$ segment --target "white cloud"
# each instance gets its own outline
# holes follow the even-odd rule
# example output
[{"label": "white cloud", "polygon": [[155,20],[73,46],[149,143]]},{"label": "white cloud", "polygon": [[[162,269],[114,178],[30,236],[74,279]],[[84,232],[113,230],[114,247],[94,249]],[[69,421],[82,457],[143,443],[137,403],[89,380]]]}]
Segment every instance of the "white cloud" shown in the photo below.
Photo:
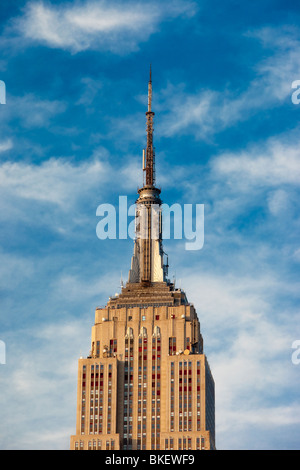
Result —
[{"label": "white cloud", "polygon": [[[83,297],[93,299],[97,297],[103,296],[103,298],[108,299],[109,295],[114,295],[116,292],[110,292],[111,286],[115,278],[115,273],[106,270],[105,275],[100,275],[98,272],[98,276],[94,279],[91,278],[87,279],[82,276],[71,274],[64,274],[60,276],[53,282],[52,289],[58,299],[68,302],[68,299],[72,299],[72,302],[80,302]],[[110,283],[107,282],[108,277],[112,282]],[[115,286],[118,286],[117,281]],[[95,305],[96,308],[99,305]],[[91,313],[91,319],[92,317],[92,311]]]},{"label": "white cloud", "polygon": [[287,192],[282,189],[279,189],[275,191],[270,193],[268,197],[268,206],[271,213],[276,216],[281,214],[289,208],[289,197]]},{"label": "white cloud", "polygon": [[24,281],[32,276],[34,272],[34,263],[32,260],[24,259],[19,256],[10,253],[6,253],[1,250],[0,253],[0,283],[3,289],[4,290],[12,292],[17,288],[20,288]]},{"label": "white cloud", "polygon": [[260,77],[257,82],[257,85],[263,86],[263,100],[276,100],[280,103],[292,94],[291,85],[294,80],[299,78],[299,71],[300,61],[298,52],[300,44],[299,30],[295,26],[287,25],[282,25],[278,28],[267,27],[254,31],[249,31],[247,35],[260,41],[266,50],[270,49],[274,52],[257,65],[257,71]]},{"label": "white cloud", "polygon": [[59,114],[64,112],[66,108],[65,103],[57,100],[49,101],[51,100],[42,100],[32,94],[28,94],[21,97],[16,97],[12,98],[11,103],[11,107],[13,114],[21,119],[22,123],[25,127],[43,127],[49,125],[51,119],[55,118]]},{"label": "white cloud", "polygon": [[81,96],[76,103],[78,105],[90,105],[93,101],[98,92],[102,87],[102,81],[93,79],[90,77],[85,77],[81,79],[81,83],[83,84],[83,92]]},{"label": "white cloud", "polygon": [[9,105],[6,105],[1,114],[1,124],[5,130],[5,128],[11,119],[18,119],[24,128],[30,128],[35,127],[40,128],[49,126],[57,116],[57,115],[62,113],[66,110],[67,106],[63,101],[55,100],[48,100],[42,99],[32,93],[29,93],[22,96],[9,96]]},{"label": "white cloud", "polygon": [[286,103],[291,104],[292,90],[292,82],[299,78],[300,61],[299,50],[300,45],[299,32],[296,28],[287,32],[283,29],[267,28],[253,32],[248,32],[247,35],[257,41],[261,42],[265,49],[265,58],[258,62],[251,70],[252,76],[247,86],[242,92],[233,90],[226,83],[226,88],[221,90],[207,89],[201,89],[192,94],[185,91],[183,84],[172,85],[168,84],[165,90],[161,91],[158,99],[163,105],[163,109],[169,109],[168,113],[162,114],[160,132],[164,135],[171,136],[179,133],[191,134],[200,139],[209,139],[215,134],[235,125],[246,121],[258,112],[279,107]]},{"label": "white cloud", "polygon": [[167,4],[153,3],[149,6],[147,3],[131,2],[124,3],[120,2],[102,2],[88,1],[73,5],[68,4],[57,6],[47,5],[42,2],[30,2],[26,5],[23,16],[15,20],[13,29],[30,41],[43,43],[49,47],[67,49],[75,53],[87,49],[106,49],[116,53],[121,53],[135,50],[139,42],[146,41],[151,34],[156,31],[161,21],[183,15],[193,15],[195,10],[195,4],[178,0]]},{"label": "white cloud", "polygon": [[[300,406],[296,403],[289,406],[282,406],[266,408],[260,408],[259,413],[254,413],[250,410],[245,410],[243,413],[244,423],[260,425],[263,428],[271,430],[273,426],[280,426],[280,427],[292,424],[300,424]],[[235,418],[239,418],[237,412]]]},{"label": "white cloud", "polygon": [[[76,416],[76,398],[77,362],[81,352],[86,355],[90,345],[90,322],[85,318],[76,319],[72,318],[67,319],[65,315],[63,319],[41,325],[37,323],[29,329],[24,324],[21,329],[16,328],[6,336],[7,354],[7,361],[1,374],[1,404],[3,429],[6,433],[1,436],[1,449],[68,449],[70,435],[75,432]],[[15,403],[13,411],[9,405],[12,399]],[[18,438],[12,439],[17,428]],[[46,434],[40,432],[41,425]],[[21,352],[17,355],[13,353],[17,350]]]},{"label": "white cloud", "polygon": [[212,164],[213,170],[234,180],[234,183],[238,184],[239,189],[243,188],[248,189],[250,184],[265,185],[272,187],[284,184],[289,184],[298,186],[300,181],[300,153],[298,143],[293,140],[287,143],[287,136],[280,138],[281,137],[272,138],[260,145],[253,145],[249,150],[233,153],[224,154],[213,160]]},{"label": "white cloud", "polygon": [[13,143],[11,139],[7,139],[7,140],[0,142],[0,153],[3,152],[4,152],[13,148]]},{"label": "white cloud", "polygon": [[[0,164],[0,218],[3,224],[9,222],[3,230],[8,230],[16,223],[33,228],[43,227],[51,232],[74,239],[84,232],[93,223],[96,231],[97,221],[96,212],[98,205],[105,203],[112,204],[118,204],[117,194],[125,196],[130,192],[132,196],[132,189],[141,176],[141,171],[136,164],[131,163],[132,159],[124,159],[125,164],[119,167],[117,172],[112,167],[106,151],[101,148],[96,148],[91,157],[78,163],[69,158],[51,158],[38,164],[27,162],[14,162],[6,161]],[[128,207],[135,202],[128,200]],[[18,233],[14,232],[14,236],[18,237]],[[90,220],[94,217],[94,221]]]},{"label": "white cloud", "polygon": [[58,205],[64,210],[68,210],[70,206],[79,195],[84,193],[99,184],[99,182],[107,177],[108,171],[107,165],[99,160],[88,161],[77,165],[66,159],[57,159],[53,158],[38,165],[28,163],[16,162],[4,162],[0,167],[0,187],[2,191],[8,192],[15,198],[25,199],[42,202],[47,202]]},{"label": "white cloud", "polygon": [[[248,266],[240,265],[234,256],[232,274],[220,275],[206,270],[201,274],[190,274],[185,268],[181,274],[188,289],[188,299],[195,304],[204,338],[204,351],[207,355],[215,382],[216,394],[217,441],[222,443],[223,448],[259,448],[260,442],[253,440],[247,443],[243,434],[249,432],[249,426],[254,426],[258,436],[276,425],[289,426],[300,422],[299,407],[288,400],[289,395],[296,397],[299,384],[298,371],[291,361],[291,342],[297,336],[298,312],[295,307],[283,312],[277,301],[280,296],[289,295],[290,288],[297,291],[299,286],[291,286],[288,281],[284,282],[278,273],[269,273],[269,268],[253,277],[245,274]],[[279,399],[277,403],[277,397],[286,397],[287,406]]]},{"label": "white cloud", "polygon": [[294,251],[293,256],[293,258],[298,262],[300,262],[300,248],[298,248]]},{"label": "white cloud", "polygon": [[110,163],[107,160],[107,155],[106,150],[100,148],[95,150],[91,158],[77,163],[67,158],[51,158],[38,164],[19,162],[3,162],[0,166],[0,191],[4,194],[8,194],[16,198],[41,202],[46,202],[60,206],[62,210],[68,210],[77,198],[84,198],[87,194],[92,195],[96,187],[99,195],[109,194],[109,186],[104,186],[113,181],[114,185],[123,192],[135,185],[138,180],[138,175],[141,171],[136,162],[132,162],[132,158],[125,158],[126,164],[118,168],[118,171],[113,170]]},{"label": "white cloud", "polygon": [[169,112],[161,115],[160,121],[160,127],[159,131],[161,135],[171,136],[178,133],[191,133],[200,138],[205,138],[213,132],[218,131],[219,127],[223,125],[220,119],[220,99],[219,93],[211,90],[202,90],[194,95],[188,94],[183,90],[181,85],[176,87],[168,85],[167,89],[161,92],[161,97],[158,96],[157,100],[165,100],[164,110],[168,108]]}]

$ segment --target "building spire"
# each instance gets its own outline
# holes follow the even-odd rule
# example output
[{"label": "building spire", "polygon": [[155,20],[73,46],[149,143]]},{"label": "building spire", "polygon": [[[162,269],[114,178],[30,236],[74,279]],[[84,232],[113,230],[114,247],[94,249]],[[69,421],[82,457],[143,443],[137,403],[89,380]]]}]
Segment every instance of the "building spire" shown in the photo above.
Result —
[{"label": "building spire", "polygon": [[152,71],[150,65],[150,73],[148,85],[148,109],[146,113],[147,125],[147,145],[143,153],[143,164],[144,178],[143,187],[138,190],[139,197],[136,202],[136,237],[130,272],[129,273],[129,283],[138,283],[142,282],[144,286],[149,286],[153,282],[167,282],[167,265],[164,265],[164,253],[162,245],[162,226],[160,189],[155,186],[155,173],[154,169],[155,159],[153,143],[153,119],[154,113],[152,110]]},{"label": "building spire", "polygon": [[151,64],[150,66],[150,73],[148,85],[148,111],[146,112],[147,120],[147,139],[146,156],[146,160],[143,168],[146,174],[145,183],[148,186],[155,186],[155,155],[153,145],[153,117],[155,113],[152,110],[152,75]]},{"label": "building spire", "polygon": [[148,112],[151,112],[152,94],[152,80],[151,63],[150,65],[150,72],[148,86]]}]

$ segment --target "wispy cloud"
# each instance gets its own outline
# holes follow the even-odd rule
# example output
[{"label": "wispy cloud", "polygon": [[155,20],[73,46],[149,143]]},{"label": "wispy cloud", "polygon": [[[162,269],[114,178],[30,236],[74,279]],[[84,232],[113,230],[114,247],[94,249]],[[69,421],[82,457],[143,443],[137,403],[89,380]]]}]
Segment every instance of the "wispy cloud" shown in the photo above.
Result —
[{"label": "wispy cloud", "polygon": [[44,99],[32,93],[28,93],[21,96],[10,96],[9,101],[2,113],[0,118],[4,128],[8,128],[8,127],[12,120],[17,119],[23,128],[27,129],[35,127],[36,128],[41,128],[49,126],[58,115],[64,113],[67,108],[66,103],[60,100],[54,100]]},{"label": "wispy cloud", "polygon": [[[23,325],[22,330],[16,329],[13,334],[6,336],[7,352],[7,363],[1,377],[2,386],[7,392],[1,395],[2,423],[6,424],[2,427],[1,444],[2,449],[40,449],[55,448],[59,449],[68,448],[69,435],[75,431],[75,423],[71,416],[76,410],[76,389],[77,361],[81,352],[85,354],[89,347],[89,340],[83,340],[84,336],[88,338],[90,326],[86,319],[65,318],[63,319],[29,328]],[[47,437],[38,437],[32,427],[34,422],[36,426],[42,425]],[[7,401],[8,397],[14,397],[15,403],[15,413],[11,413]],[[13,443],[12,431],[16,426],[20,431],[20,437]],[[17,361],[13,352],[14,347],[19,347],[22,353]],[[63,428],[58,424],[61,416],[65,416]],[[24,413],[24,403],[28,401],[27,413]],[[59,380],[60,386],[56,387]],[[27,342],[31,343],[29,348]],[[85,331],[85,335],[81,334]]]},{"label": "wispy cloud", "polygon": [[[282,427],[300,423],[299,408],[290,403],[284,406],[273,397],[288,396],[290,384],[298,380],[297,368],[291,364],[291,344],[295,334],[294,329],[298,314],[298,308],[283,312],[277,300],[286,292],[288,296],[292,287],[288,281],[284,282],[279,274],[272,272],[271,268],[265,265],[264,270],[257,274],[256,278],[247,274],[248,261],[240,264],[232,249],[231,256],[232,271],[218,276],[214,269],[198,268],[198,272],[190,275],[184,266],[181,272],[188,295],[196,306],[204,337],[204,348],[213,371],[216,387],[216,412],[218,427],[218,438],[224,447],[235,448],[259,448],[264,445],[253,439],[246,444],[240,432],[247,426],[255,426],[262,435],[276,423]],[[297,297],[298,286],[294,286],[294,293]],[[201,284],[201,292],[197,293],[197,288]],[[258,256],[257,251],[255,257],[259,266]],[[291,402],[296,399],[291,395]]]},{"label": "wispy cloud", "polygon": [[106,152],[102,152],[101,148],[95,150],[93,155],[85,161],[75,162],[69,158],[51,158],[39,164],[28,162],[14,162],[6,161],[0,164],[0,195],[1,219],[3,223],[10,223],[3,232],[11,229],[10,224],[20,223],[22,221],[23,226],[30,226],[32,230],[43,227],[50,233],[55,233],[72,238],[85,231],[87,225],[91,224],[91,218],[95,217],[93,234],[97,235],[95,231],[97,222],[96,211],[99,204],[104,203],[112,204],[117,203],[119,195],[125,195],[132,191],[132,187],[136,188],[138,169],[128,157],[130,164],[121,165],[116,173],[107,158]]},{"label": "wispy cloud", "polygon": [[22,198],[54,203],[65,207],[73,194],[73,198],[79,193],[74,189],[80,185],[83,189],[88,180],[92,186],[97,182],[106,171],[105,165],[98,161],[89,162],[76,165],[67,160],[54,158],[44,162],[40,165],[36,165],[28,163],[14,163],[6,162],[1,166],[0,179],[2,188],[9,188],[13,194]]},{"label": "wispy cloud", "polygon": [[291,141],[287,142],[287,136],[278,137],[273,137],[258,145],[252,144],[250,149],[228,154],[224,154],[213,160],[212,166],[215,171],[231,179],[232,183],[236,184],[239,189],[243,191],[249,189],[249,185],[254,185],[266,187],[275,187],[282,184],[290,184],[299,186],[300,182],[300,153],[298,143],[292,133],[288,133]]},{"label": "wispy cloud", "polygon": [[196,9],[195,3],[178,0],[167,4],[157,2],[151,4],[136,2],[103,2],[88,1],[70,5],[69,3],[54,6],[41,2],[32,1],[26,4],[23,15],[15,20],[9,34],[17,33],[30,43],[40,43],[52,48],[59,48],[69,50],[74,53],[88,49],[101,49],[108,50],[114,53],[127,53],[137,49],[139,42],[147,41],[150,35],[155,32],[162,21],[180,16],[189,16],[194,14]]},{"label": "wispy cloud", "polygon": [[300,32],[298,27],[290,25],[282,25],[279,27],[265,27],[260,29],[248,31],[246,35],[259,41],[266,52],[266,58],[258,63],[254,68],[257,72],[259,78],[254,83],[256,87],[263,86],[261,97],[265,103],[269,103],[276,100],[279,104],[291,95],[291,83],[299,77],[300,63],[299,53],[300,45]]},{"label": "wispy cloud", "polygon": [[13,143],[11,139],[7,139],[4,141],[0,142],[0,153],[3,152],[5,152],[11,149],[12,149],[13,145]]},{"label": "wispy cloud", "polygon": [[247,77],[247,86],[239,90],[233,90],[227,82],[225,89],[207,89],[203,88],[193,93],[187,92],[183,84],[168,84],[166,88],[158,93],[159,107],[169,110],[162,116],[161,134],[172,137],[178,133],[192,135],[200,139],[208,139],[215,134],[246,121],[260,111],[267,111],[291,102],[292,91],[291,86],[292,82],[298,78],[300,67],[300,32],[296,28],[288,29],[265,28],[265,29],[249,32],[245,36],[251,37],[253,41],[260,42],[265,51],[265,58],[261,60],[252,67],[246,70],[251,74],[251,78]]},{"label": "wispy cloud", "polygon": [[126,280],[133,248],[131,240],[98,240],[96,208],[101,202],[116,204],[121,193],[135,200],[137,185],[142,184],[141,151],[145,143],[145,114],[148,66],[141,86],[143,61],[153,62],[156,161],[157,183],[162,186],[162,198],[165,203],[205,203],[204,249],[192,252],[184,251],[185,240],[164,240],[164,248],[169,255],[170,273],[197,309],[205,348],[216,384],[217,448],[299,447],[299,367],[291,362],[291,342],[299,337],[299,191],[298,108],[291,103],[291,82],[300,78],[300,36],[295,15],[292,27],[284,26],[292,17],[282,1],[275,3],[269,16],[270,1],[263,0],[259,16],[249,1],[233,12],[220,0],[215,3],[186,1],[94,0],[24,0],[21,9],[9,1],[1,18],[1,78],[7,85],[7,104],[0,109],[0,218],[2,222],[0,260],[1,308],[1,338],[7,345],[7,363],[1,367],[1,449],[69,448],[69,435],[75,432],[77,357],[88,355],[95,308],[120,289],[120,274]]}]

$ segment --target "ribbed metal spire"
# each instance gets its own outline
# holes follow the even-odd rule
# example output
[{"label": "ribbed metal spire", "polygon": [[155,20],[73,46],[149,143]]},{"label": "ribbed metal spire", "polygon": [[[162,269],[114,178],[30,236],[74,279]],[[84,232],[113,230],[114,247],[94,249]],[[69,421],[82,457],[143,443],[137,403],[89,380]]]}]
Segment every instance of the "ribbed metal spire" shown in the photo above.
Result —
[{"label": "ribbed metal spire", "polygon": [[143,153],[143,162],[144,178],[143,187],[138,189],[139,197],[136,202],[136,225],[137,229],[131,268],[129,274],[129,283],[136,283],[142,282],[146,286],[150,286],[152,282],[165,282],[167,273],[167,266],[164,265],[163,258],[164,254],[162,244],[162,227],[160,189],[155,186],[155,173],[154,169],[155,159],[153,143],[153,119],[154,113],[152,110],[152,72],[150,67],[150,75],[148,85],[148,109],[146,113],[147,125],[147,145]]},{"label": "ribbed metal spire", "polygon": [[146,112],[147,120],[147,138],[146,157],[146,161],[144,166],[144,170],[146,173],[145,185],[149,186],[155,186],[155,155],[153,145],[153,117],[155,113],[152,110],[152,75],[151,64],[150,66],[150,75],[148,85],[148,111]]},{"label": "ribbed metal spire", "polygon": [[151,112],[152,94],[152,79],[151,64],[150,66],[150,75],[148,85],[148,112]]}]

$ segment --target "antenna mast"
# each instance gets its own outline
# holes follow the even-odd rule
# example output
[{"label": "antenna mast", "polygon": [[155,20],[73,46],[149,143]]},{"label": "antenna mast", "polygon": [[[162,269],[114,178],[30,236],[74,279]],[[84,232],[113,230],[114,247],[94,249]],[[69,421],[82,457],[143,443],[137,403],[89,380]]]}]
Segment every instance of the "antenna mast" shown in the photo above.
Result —
[{"label": "antenna mast", "polygon": [[155,113],[151,110],[152,102],[152,79],[151,64],[150,67],[150,75],[148,85],[148,111],[146,112],[147,120],[147,127],[146,125],[147,133],[147,143],[145,159],[145,165],[143,165],[143,168],[146,173],[146,185],[154,186],[155,182],[155,172],[154,168],[155,164],[155,155],[153,145],[153,117]]}]

